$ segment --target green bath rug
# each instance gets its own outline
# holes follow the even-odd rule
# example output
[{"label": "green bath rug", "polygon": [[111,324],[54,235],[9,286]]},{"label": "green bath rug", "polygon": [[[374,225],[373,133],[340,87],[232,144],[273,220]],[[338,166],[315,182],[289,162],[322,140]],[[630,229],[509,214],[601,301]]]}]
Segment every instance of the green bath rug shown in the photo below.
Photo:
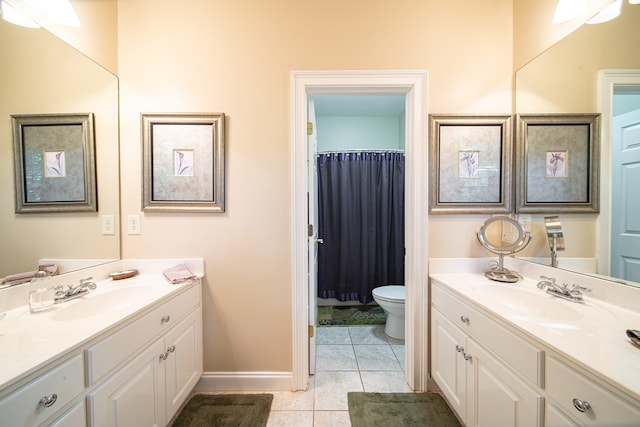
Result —
[{"label": "green bath rug", "polygon": [[273,395],[269,394],[218,394],[214,395],[204,394],[199,394],[192,397],[171,425],[173,427],[198,427],[202,426],[225,427],[266,427],[270,411]]},{"label": "green bath rug", "polygon": [[377,427],[400,426],[449,427],[461,427],[457,419],[442,397],[436,393],[378,393],[348,392],[348,407],[352,427]]}]

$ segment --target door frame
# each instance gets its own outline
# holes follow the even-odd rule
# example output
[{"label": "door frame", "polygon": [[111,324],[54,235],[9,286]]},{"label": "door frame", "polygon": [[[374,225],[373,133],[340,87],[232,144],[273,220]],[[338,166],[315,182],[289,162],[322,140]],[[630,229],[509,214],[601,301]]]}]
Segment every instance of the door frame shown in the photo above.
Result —
[{"label": "door frame", "polygon": [[427,391],[428,342],[429,332],[428,306],[428,159],[427,104],[428,72],[423,70],[370,71],[292,71],[290,92],[291,124],[291,161],[292,167],[291,186],[292,208],[291,214],[292,298],[292,390],[306,390],[309,378],[309,310],[307,226],[307,97],[319,94],[350,94],[383,93],[404,94],[406,99],[405,194],[405,285],[406,291],[405,314],[406,378],[409,387],[416,391]]},{"label": "door frame", "polygon": [[612,206],[611,191],[611,158],[612,140],[613,98],[615,86],[640,85],[640,69],[606,69],[599,71],[598,106],[601,116],[600,195],[600,212],[596,220],[596,239],[597,243],[596,254],[596,263],[599,271],[610,275],[611,267],[610,251],[611,239],[611,210]]}]

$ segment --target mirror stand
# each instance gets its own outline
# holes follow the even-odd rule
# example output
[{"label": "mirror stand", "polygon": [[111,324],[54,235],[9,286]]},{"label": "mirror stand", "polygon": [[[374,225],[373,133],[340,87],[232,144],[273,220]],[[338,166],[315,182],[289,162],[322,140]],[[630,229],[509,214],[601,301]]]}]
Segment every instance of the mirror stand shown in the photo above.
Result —
[{"label": "mirror stand", "polygon": [[[485,272],[485,276],[491,280],[503,282],[514,283],[518,281],[522,278],[519,273],[515,272],[504,267],[504,255],[511,255],[521,251],[531,242],[531,235],[525,231],[524,227],[516,220],[506,216],[497,216],[487,219],[477,234],[478,240],[482,246],[491,252],[498,255],[498,264]],[[510,236],[511,243],[504,244],[502,236]],[[499,225],[498,231],[491,232],[490,226],[494,224]],[[497,242],[490,238],[496,234],[500,236]]]}]

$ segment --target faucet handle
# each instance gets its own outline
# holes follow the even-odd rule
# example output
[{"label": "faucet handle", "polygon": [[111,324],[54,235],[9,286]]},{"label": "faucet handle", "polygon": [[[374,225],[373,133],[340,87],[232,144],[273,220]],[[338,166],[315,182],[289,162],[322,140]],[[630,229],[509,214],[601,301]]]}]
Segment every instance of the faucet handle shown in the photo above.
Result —
[{"label": "faucet handle", "polygon": [[591,292],[591,289],[577,284],[573,284],[572,287],[573,290],[576,291],[587,292]]},{"label": "faucet handle", "polygon": [[555,278],[541,275],[540,278],[544,280],[546,280],[550,282],[554,285],[556,284],[556,280]]},{"label": "faucet handle", "polygon": [[87,277],[89,278],[80,279],[80,283],[81,285],[86,283],[87,282],[88,282],[94,278],[92,277]]}]

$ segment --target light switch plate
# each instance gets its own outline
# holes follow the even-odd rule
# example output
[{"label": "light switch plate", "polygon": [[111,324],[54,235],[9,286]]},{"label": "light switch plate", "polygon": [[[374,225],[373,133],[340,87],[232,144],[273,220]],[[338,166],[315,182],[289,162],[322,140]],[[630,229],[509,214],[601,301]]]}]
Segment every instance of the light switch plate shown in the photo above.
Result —
[{"label": "light switch plate", "polygon": [[114,235],[115,233],[115,219],[114,215],[102,215],[102,234],[105,235]]},{"label": "light switch plate", "polygon": [[128,234],[131,235],[137,235],[141,234],[140,217],[140,215],[128,215]]}]

